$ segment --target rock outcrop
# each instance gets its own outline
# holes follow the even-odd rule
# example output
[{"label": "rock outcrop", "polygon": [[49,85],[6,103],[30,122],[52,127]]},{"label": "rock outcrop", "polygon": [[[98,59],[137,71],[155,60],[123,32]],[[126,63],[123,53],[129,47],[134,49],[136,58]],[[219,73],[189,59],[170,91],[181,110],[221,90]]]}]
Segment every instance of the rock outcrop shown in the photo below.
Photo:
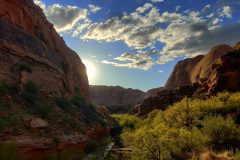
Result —
[{"label": "rock outcrop", "polygon": [[164,90],[164,87],[158,87],[160,88],[155,88],[151,89],[146,92],[145,99],[151,97],[157,96],[158,93]]},{"label": "rock outcrop", "polygon": [[179,101],[186,96],[190,97],[194,96],[197,97],[204,93],[204,94],[213,95],[218,92],[226,90],[235,92],[240,90],[240,70],[238,66],[240,65],[240,42],[235,47],[231,47],[227,45],[220,45],[215,47],[211,49],[209,53],[204,56],[201,55],[194,58],[189,58],[182,61],[178,62],[168,80],[165,85],[165,87],[158,91],[154,92],[153,96],[147,96],[145,100],[134,107],[133,112],[134,113],[140,116],[146,116],[150,112],[155,109],[160,109],[164,110],[167,106]]},{"label": "rock outcrop", "polygon": [[240,90],[240,67],[239,69],[240,63],[240,51],[235,50],[228,53],[219,58],[217,63],[214,65],[212,67],[209,78],[208,79],[206,82],[206,85],[202,85],[207,93],[210,94],[214,94],[218,92],[226,90],[229,91],[235,92]]},{"label": "rock outcrop", "polygon": [[233,50],[233,48],[227,45],[220,45],[211,49],[209,53],[204,56],[202,55],[196,56],[198,57],[190,58],[186,59],[179,62],[178,62],[169,78],[165,84],[165,88],[170,89],[175,89],[182,86],[187,85],[191,85],[194,83],[203,83],[209,77],[212,65],[216,63],[220,56],[225,55],[225,54],[232,50]]},{"label": "rock outcrop", "polygon": [[[79,95],[85,97],[88,95],[88,80],[85,67],[78,55],[73,51],[67,47],[64,41],[55,30],[52,24],[48,22],[42,10],[34,4],[32,0],[1,0],[0,7],[0,80],[10,83],[20,83],[23,78],[24,81],[31,80],[38,84],[37,85],[41,87],[41,91],[45,92],[50,96],[58,96],[63,94],[67,97],[71,97],[74,95]],[[29,75],[20,72],[26,71],[26,66],[28,66]],[[25,66],[25,69],[21,70],[21,66]],[[29,72],[30,68],[32,72]]]},{"label": "rock outcrop", "polygon": [[122,87],[118,86],[90,86],[90,90],[89,91],[90,95],[90,99],[94,105],[101,106],[111,106],[130,105],[135,104],[143,100],[145,95],[145,92],[139,90],[131,89],[130,88],[126,89]]},{"label": "rock outcrop", "polygon": [[168,89],[163,90],[163,89],[154,96],[149,97],[143,100],[144,101],[140,103],[135,106],[131,112],[131,113],[136,115],[139,116],[145,116],[150,112],[156,109],[159,109],[164,110],[170,105],[171,105],[176,102],[179,101],[185,97],[191,97],[197,89],[197,86],[187,85],[185,86],[179,87],[178,89],[172,90],[166,90]]}]

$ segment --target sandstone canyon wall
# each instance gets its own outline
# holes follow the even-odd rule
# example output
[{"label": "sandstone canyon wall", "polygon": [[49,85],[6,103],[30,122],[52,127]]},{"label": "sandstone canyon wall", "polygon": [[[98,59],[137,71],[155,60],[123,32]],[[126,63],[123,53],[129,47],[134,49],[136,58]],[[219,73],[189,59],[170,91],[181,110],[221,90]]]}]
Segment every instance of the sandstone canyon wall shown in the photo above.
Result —
[{"label": "sandstone canyon wall", "polygon": [[[0,80],[10,83],[21,83],[22,79],[34,81],[37,85],[41,87],[41,91],[45,92],[48,96],[57,96],[64,95],[68,97],[72,97],[75,95],[86,97],[88,96],[88,80],[85,67],[78,55],[73,51],[67,47],[64,41],[55,30],[52,24],[48,22],[42,10],[34,4],[32,0],[1,0],[0,5]],[[32,68],[32,72],[28,74],[22,74],[20,70],[21,65],[28,65]]]},{"label": "sandstone canyon wall", "polygon": [[92,85],[94,86],[90,86],[89,93],[89,97],[93,104],[99,106],[113,106],[128,105],[135,104],[143,100],[145,95],[145,92],[138,90],[129,88],[127,89],[124,88],[119,86],[100,86]]}]

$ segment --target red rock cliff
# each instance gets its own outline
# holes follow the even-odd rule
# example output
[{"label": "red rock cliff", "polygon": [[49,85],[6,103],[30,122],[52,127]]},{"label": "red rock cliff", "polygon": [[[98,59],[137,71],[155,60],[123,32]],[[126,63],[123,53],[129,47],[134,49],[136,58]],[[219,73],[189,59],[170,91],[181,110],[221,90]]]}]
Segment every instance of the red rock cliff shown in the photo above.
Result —
[{"label": "red rock cliff", "polygon": [[21,65],[26,64],[32,67],[32,71],[26,78],[35,82],[41,87],[41,90],[46,92],[49,96],[58,96],[62,94],[71,98],[74,94],[78,94],[87,98],[88,92],[88,80],[85,67],[78,55],[73,51],[67,47],[64,41],[55,30],[52,24],[48,22],[42,10],[34,4],[32,0],[1,0],[0,5],[0,80],[6,81],[10,83],[18,83],[22,79],[19,68]]},{"label": "red rock cliff", "polygon": [[224,55],[229,51],[233,50],[233,48],[227,45],[220,45],[211,49],[209,53],[207,55],[203,56],[201,55],[193,58],[189,58],[179,62],[178,63],[174,68],[173,72],[172,73],[166,83],[165,86],[166,89],[175,89],[182,86],[187,85],[191,85],[194,83],[202,83],[206,81],[210,75],[210,72],[213,64],[215,64],[218,59],[223,55]]}]

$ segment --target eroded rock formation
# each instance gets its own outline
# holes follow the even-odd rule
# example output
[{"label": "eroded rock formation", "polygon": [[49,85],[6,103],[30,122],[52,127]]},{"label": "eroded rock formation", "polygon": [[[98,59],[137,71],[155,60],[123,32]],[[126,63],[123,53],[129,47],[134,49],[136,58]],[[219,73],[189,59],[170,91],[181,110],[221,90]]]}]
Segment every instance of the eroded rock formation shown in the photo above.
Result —
[{"label": "eroded rock formation", "polygon": [[42,91],[46,92],[50,96],[58,96],[63,94],[66,96],[71,97],[76,94],[87,97],[88,93],[88,81],[85,67],[78,55],[73,51],[67,47],[63,39],[58,35],[53,26],[53,25],[48,22],[42,10],[34,4],[32,0],[1,0],[0,7],[0,80],[10,83],[19,83],[22,78],[23,78],[20,69],[19,69],[21,65],[28,65],[32,70],[31,74],[26,78],[33,81],[40,86]]}]

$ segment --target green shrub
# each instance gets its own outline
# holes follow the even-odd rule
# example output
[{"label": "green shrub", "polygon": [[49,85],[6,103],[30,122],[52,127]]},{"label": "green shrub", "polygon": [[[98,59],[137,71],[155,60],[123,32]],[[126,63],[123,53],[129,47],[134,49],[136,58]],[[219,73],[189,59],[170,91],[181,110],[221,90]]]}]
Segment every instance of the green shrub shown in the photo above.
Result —
[{"label": "green shrub", "polygon": [[0,160],[16,160],[18,159],[17,154],[17,146],[14,144],[0,144]]},{"label": "green shrub", "polygon": [[84,106],[86,106],[87,103],[85,98],[83,97],[75,97],[71,100],[73,104],[79,107]]},{"label": "green shrub", "polygon": [[6,95],[8,90],[7,89],[6,85],[4,83],[0,82],[0,97]]},{"label": "green shrub", "polygon": [[123,130],[126,129],[135,129],[141,126],[142,120],[140,118],[133,115],[123,114],[119,115],[121,114],[118,115],[116,114],[112,116],[118,121],[119,125]]},{"label": "green shrub", "polygon": [[67,111],[71,105],[72,104],[70,100],[67,99],[62,96],[63,97],[57,97],[55,101],[57,105],[65,111]]},{"label": "green shrub", "polygon": [[8,89],[11,94],[18,94],[19,92],[19,84],[15,83],[17,84],[12,84],[8,86]]},{"label": "green shrub", "polygon": [[21,66],[20,64],[19,71],[25,71],[31,73],[32,71],[32,67],[28,64],[22,64]]},{"label": "green shrub", "polygon": [[32,81],[30,81],[26,82],[23,86],[23,91],[22,95],[23,97],[27,102],[34,103],[38,97],[38,92],[40,88]]},{"label": "green shrub", "polygon": [[230,149],[234,149],[237,158],[238,154],[235,149],[239,149],[240,139],[240,130],[238,125],[234,123],[238,121],[240,106],[240,93],[233,93],[223,92],[214,97],[210,97],[207,99],[188,99],[186,98],[179,102],[172,105],[164,111],[156,110],[149,113],[147,119],[141,120],[139,122],[138,117],[126,115],[114,115],[114,117],[118,122],[122,129],[121,138],[122,141],[125,146],[131,146],[132,150],[131,157],[133,159],[145,160],[146,159],[160,160],[164,159],[188,159],[194,156],[197,157],[200,153],[212,148],[216,152]]},{"label": "green shrub", "polygon": [[188,99],[186,98],[181,101],[181,102],[174,104],[174,105],[164,112],[163,118],[168,125],[168,126],[177,127],[185,127],[190,128],[190,129],[199,125],[199,120],[202,115],[202,113],[199,108],[194,105],[192,105],[191,101]]},{"label": "green shrub", "polygon": [[10,126],[10,122],[11,123],[9,119],[7,118],[0,118],[0,131],[3,131],[6,127]]},{"label": "green shrub", "polygon": [[83,153],[79,150],[74,148],[70,148],[70,149],[65,150],[61,152],[53,152],[48,159],[51,160],[82,160],[83,158]]},{"label": "green shrub", "polygon": [[94,139],[90,140],[87,144],[86,149],[87,152],[93,152],[97,150],[101,147],[101,145],[98,140]]},{"label": "green shrub", "polygon": [[211,144],[212,144],[214,148],[232,148],[238,146],[240,143],[240,132],[239,128],[235,125],[233,120],[231,118],[227,118],[225,119],[221,116],[217,116],[211,117],[213,116],[207,116],[209,117],[204,118],[202,122],[201,123],[203,127],[202,129],[201,129],[204,134],[208,135],[211,139]]},{"label": "green shrub", "polygon": [[29,93],[36,95],[37,95],[38,92],[40,88],[36,85],[37,84],[32,81],[28,81],[23,85],[24,91],[24,92]]}]

